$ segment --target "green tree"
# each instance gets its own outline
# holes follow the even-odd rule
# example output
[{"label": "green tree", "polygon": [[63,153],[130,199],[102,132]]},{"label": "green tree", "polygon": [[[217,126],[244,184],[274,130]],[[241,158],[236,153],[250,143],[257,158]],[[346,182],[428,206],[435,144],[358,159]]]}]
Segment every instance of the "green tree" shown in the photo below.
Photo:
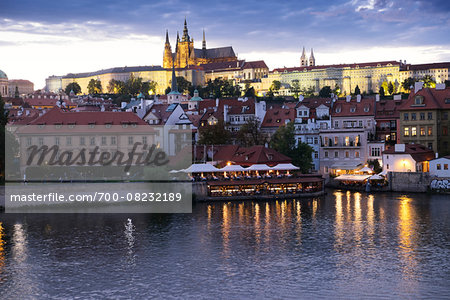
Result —
[{"label": "green tree", "polygon": [[319,92],[319,97],[326,98],[332,97],[331,96],[332,90],[330,86],[324,86]]},{"label": "green tree", "polygon": [[276,92],[277,94],[280,89],[281,87],[281,82],[277,80],[274,80],[271,85],[269,89],[268,94],[269,97],[273,97]]},{"label": "green tree", "polygon": [[436,83],[432,76],[428,75],[426,75],[419,79],[419,81],[425,82],[424,83],[423,87],[426,88],[434,88],[436,87]]},{"label": "green tree", "polygon": [[341,90],[338,84],[336,84],[334,89],[333,90],[333,94],[337,96],[339,96],[341,91]]},{"label": "green tree", "polygon": [[261,131],[259,118],[255,117],[249,117],[245,124],[242,125],[236,136],[237,141],[241,146],[248,147],[256,145],[264,145],[268,139],[266,134]]},{"label": "green tree", "polygon": [[155,94],[156,92],[157,83],[153,81],[142,82],[141,92],[146,96],[150,95],[151,94]]},{"label": "green tree", "polygon": [[125,83],[122,81],[111,79],[108,84],[107,89],[109,93],[114,94],[124,94],[125,92]]},{"label": "green tree", "polygon": [[355,95],[360,95],[361,93],[361,91],[358,85],[355,87],[355,92],[354,90]]},{"label": "green tree", "polygon": [[102,85],[100,80],[92,79],[91,79],[88,84],[87,89],[88,87],[88,93],[91,94],[98,94],[102,93]]},{"label": "green tree", "polygon": [[224,80],[220,78],[217,78],[213,81],[209,80],[207,83],[205,88],[199,91],[199,95],[203,98],[217,98],[238,97],[241,95],[241,91],[239,85],[233,85],[233,82],[230,80]]},{"label": "green tree", "polygon": [[368,160],[367,162],[368,166],[372,168],[374,172],[378,174],[379,173],[382,171],[382,168],[379,162],[379,160],[375,159],[371,160]]},{"label": "green tree", "polygon": [[80,85],[76,82],[71,82],[73,83],[69,83],[66,87],[64,91],[68,96],[72,90],[75,95],[76,95],[81,93],[81,89]]},{"label": "green tree", "polygon": [[412,86],[413,88],[416,81],[414,78],[408,77],[410,78],[405,79],[402,83],[401,85],[404,90],[409,92],[411,89]]},{"label": "green tree", "polygon": [[291,122],[286,125],[280,126],[272,137],[270,142],[270,146],[277,151],[291,158],[294,165],[298,166],[303,173],[308,173],[311,169],[313,165],[312,162],[312,156],[313,150],[310,146],[305,143],[300,142],[296,143],[295,136],[295,130],[294,123]]},{"label": "green tree", "polygon": [[383,87],[384,86],[380,86],[379,92],[380,96],[381,97],[385,97],[385,91]]},{"label": "green tree", "polygon": [[187,80],[182,76],[178,76],[177,78],[176,76],[178,90],[179,92],[185,94],[183,93],[188,93],[190,88],[192,85],[192,83]]},{"label": "green tree", "polygon": [[250,87],[249,89],[245,91],[244,96],[245,97],[254,98],[255,96],[255,92],[254,87]]},{"label": "green tree", "polygon": [[292,92],[294,97],[297,98],[299,97],[299,93],[301,92],[301,88],[299,82],[299,80],[295,79],[296,80],[292,80],[291,85],[291,92]]},{"label": "green tree", "polygon": [[310,87],[302,89],[301,90],[301,94],[306,98],[314,97],[315,95],[315,88],[312,86],[310,86]]},{"label": "green tree", "polygon": [[171,92],[171,87],[169,86],[165,89],[165,93],[166,95]]},{"label": "green tree", "polygon": [[389,82],[388,87],[388,91],[391,96],[394,92],[394,86],[392,82]]},{"label": "green tree", "polygon": [[199,127],[199,135],[200,137],[198,143],[202,145],[215,145],[228,144],[230,140],[230,133],[225,127],[223,120],[219,120],[215,125],[208,125]]}]

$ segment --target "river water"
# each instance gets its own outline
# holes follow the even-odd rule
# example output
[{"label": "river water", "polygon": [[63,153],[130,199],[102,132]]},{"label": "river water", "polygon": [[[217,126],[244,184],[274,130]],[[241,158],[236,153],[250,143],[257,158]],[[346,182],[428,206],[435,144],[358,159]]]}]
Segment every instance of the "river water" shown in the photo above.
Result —
[{"label": "river water", "polygon": [[450,292],[450,197],[441,195],[409,194],[370,194],[330,190],[326,196],[312,199],[254,202],[196,203],[191,214],[153,215],[140,214],[128,215],[75,214],[31,215],[0,214],[0,299],[56,298],[168,298],[199,299],[203,298],[250,299],[272,298],[331,299],[391,298],[410,299],[448,299]]}]

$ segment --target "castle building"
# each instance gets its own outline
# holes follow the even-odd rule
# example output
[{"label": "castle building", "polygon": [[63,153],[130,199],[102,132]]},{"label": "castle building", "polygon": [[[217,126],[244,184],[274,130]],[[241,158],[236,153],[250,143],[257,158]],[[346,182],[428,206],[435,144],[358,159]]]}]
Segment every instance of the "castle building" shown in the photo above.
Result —
[{"label": "castle building", "polygon": [[8,79],[7,74],[0,70],[0,96],[4,97],[8,96]]},{"label": "castle building", "polygon": [[175,51],[173,54],[167,30],[166,32],[166,40],[164,49],[163,64],[163,68],[169,69],[173,66],[176,68],[187,68],[191,66],[198,66],[204,64],[219,62],[232,62],[237,61],[237,57],[234,52],[233,48],[231,46],[225,47],[207,49],[206,45],[205,32],[203,31],[202,49],[194,49],[194,39],[189,36],[186,19],[185,18],[183,34],[180,40],[178,32],[175,47]]}]

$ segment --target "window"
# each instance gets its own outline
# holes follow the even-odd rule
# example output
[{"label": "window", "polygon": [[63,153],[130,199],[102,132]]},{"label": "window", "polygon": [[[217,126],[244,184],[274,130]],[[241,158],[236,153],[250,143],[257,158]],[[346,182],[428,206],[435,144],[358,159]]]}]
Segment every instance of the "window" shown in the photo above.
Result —
[{"label": "window", "polygon": [[95,124],[94,123],[90,123],[89,126],[89,128],[94,128],[95,126]]},{"label": "window", "polygon": [[426,113],[422,112],[420,114],[420,120],[425,120],[425,114]]},{"label": "window", "polygon": [[412,127],[411,130],[411,135],[412,137],[416,137],[417,135],[417,128],[416,127]]},{"label": "window", "polygon": [[131,145],[133,144],[133,136],[129,136],[128,139],[128,144]]},{"label": "window", "polygon": [[101,143],[102,145],[106,145],[107,141],[106,143],[106,137],[103,136],[101,139]]},{"label": "window", "polygon": [[349,158],[349,151],[345,151],[345,158]]},{"label": "window", "polygon": [[334,145],[337,146],[338,144],[338,137],[334,137]]},{"label": "window", "polygon": [[416,113],[411,113],[411,120],[416,120]]},{"label": "window", "polygon": [[407,137],[409,136],[409,127],[405,127],[404,130],[404,136]]},{"label": "window", "polygon": [[425,136],[426,132],[425,134],[425,127],[420,127],[420,136]]},{"label": "window", "polygon": [[374,148],[376,147],[372,148],[371,149],[371,156],[380,156],[380,148]]},{"label": "window", "polygon": [[80,137],[80,145],[85,145],[85,137]]},{"label": "window", "polygon": [[318,144],[318,138],[316,137],[314,137],[314,144]]},{"label": "window", "polygon": [[404,113],[404,119],[405,121],[409,120],[409,114],[408,113]]},{"label": "window", "polygon": [[32,142],[32,138],[31,137],[27,137],[27,146],[31,146]]},{"label": "window", "polygon": [[326,158],[330,157],[328,155],[328,151],[325,151],[324,153],[324,157]]},{"label": "window", "polygon": [[433,132],[432,131],[432,127],[428,127],[428,136],[432,136]]},{"label": "window", "polygon": [[111,145],[115,145],[116,143],[116,137],[111,137]]},{"label": "window", "polygon": [[442,116],[442,120],[448,120],[448,112],[444,112]]},{"label": "window", "polygon": [[442,129],[442,134],[443,136],[447,136],[448,134],[448,128],[445,126],[443,126]]},{"label": "window", "polygon": [[70,146],[71,144],[72,146],[72,138],[71,137],[67,137],[66,142],[66,144]]},{"label": "window", "polygon": [[143,136],[142,138],[142,142],[144,145],[147,144],[147,136]]},{"label": "window", "polygon": [[339,128],[339,122],[337,121],[335,121],[335,126],[333,127],[338,128]]},{"label": "window", "polygon": [[90,140],[90,145],[95,145],[95,137],[91,137]]},{"label": "window", "polygon": [[422,105],[423,103],[423,96],[416,96],[415,99],[415,105]]},{"label": "window", "polygon": [[315,151],[314,154],[314,158],[317,159],[319,158],[319,155],[317,151]]},{"label": "window", "polygon": [[57,137],[55,139],[55,145],[57,145],[57,147],[60,143],[60,139],[61,138]]},{"label": "window", "polygon": [[429,143],[428,144],[428,149],[433,150],[433,147],[431,142]]},{"label": "window", "polygon": [[336,155],[334,155],[336,159],[337,158],[339,157],[339,152],[337,151],[336,150],[334,154]]},{"label": "window", "polygon": [[361,129],[363,126],[362,120],[360,120],[358,121],[358,125]]},{"label": "window", "polygon": [[387,163],[386,168],[389,169],[389,164],[388,165]]},{"label": "window", "polygon": [[433,113],[432,112],[428,112],[428,120],[432,120],[433,118]]},{"label": "window", "polygon": [[444,168],[442,169],[447,170],[448,170],[448,164],[444,164]]},{"label": "window", "polygon": [[437,164],[436,167],[437,170],[441,170],[441,164]]},{"label": "window", "polygon": [[346,136],[345,139],[345,146],[349,146],[350,145],[350,141],[348,136]]},{"label": "window", "polygon": [[355,151],[355,158],[359,158],[360,156],[360,152],[359,151]]}]

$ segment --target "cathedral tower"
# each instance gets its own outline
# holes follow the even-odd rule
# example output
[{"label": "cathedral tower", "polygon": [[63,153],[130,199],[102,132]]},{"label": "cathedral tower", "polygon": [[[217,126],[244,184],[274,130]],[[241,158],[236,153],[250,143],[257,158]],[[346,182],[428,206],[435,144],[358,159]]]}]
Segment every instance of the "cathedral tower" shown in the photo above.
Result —
[{"label": "cathedral tower", "polygon": [[168,32],[166,29],[166,37],[164,53],[163,60],[163,67],[166,68],[170,68],[173,64],[173,59],[171,46],[169,41]]},{"label": "cathedral tower", "polygon": [[315,66],[315,60],[313,52],[313,50],[311,47],[311,54],[309,60],[309,66]]},{"label": "cathedral tower", "polygon": [[303,51],[300,59],[300,65],[301,67],[308,66],[308,63],[305,51],[305,47],[303,47]]}]

